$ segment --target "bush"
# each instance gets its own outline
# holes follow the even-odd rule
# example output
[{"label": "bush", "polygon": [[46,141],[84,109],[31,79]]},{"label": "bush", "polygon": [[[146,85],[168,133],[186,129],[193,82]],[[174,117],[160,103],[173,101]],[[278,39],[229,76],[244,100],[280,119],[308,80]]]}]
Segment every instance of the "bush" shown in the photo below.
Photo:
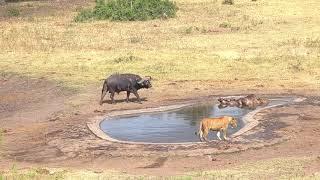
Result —
[{"label": "bush", "polygon": [[116,21],[134,21],[139,20],[141,21],[154,19],[159,18],[170,18],[176,15],[177,8],[176,4],[168,0],[106,0],[96,0],[96,4],[95,9],[91,11],[87,10],[81,11],[75,19],[76,22],[81,22],[92,19],[104,20],[108,20],[108,19]]},{"label": "bush", "polygon": [[20,13],[19,9],[13,8],[11,8],[7,10],[8,15],[11,17],[16,17],[20,15]]}]

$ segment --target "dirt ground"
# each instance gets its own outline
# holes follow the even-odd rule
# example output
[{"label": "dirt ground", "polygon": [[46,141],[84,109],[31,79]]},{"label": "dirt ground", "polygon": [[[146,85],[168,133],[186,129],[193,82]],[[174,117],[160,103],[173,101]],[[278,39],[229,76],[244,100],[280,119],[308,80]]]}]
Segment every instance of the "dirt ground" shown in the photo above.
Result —
[{"label": "dirt ground", "polygon": [[[165,84],[159,89],[140,90],[140,95],[145,98],[142,104],[132,102],[126,103],[121,100],[125,95],[116,95],[117,104],[112,105],[107,102],[102,106],[98,105],[100,93],[100,85],[91,85],[84,92],[77,92],[66,89],[44,79],[34,79],[13,75],[8,77],[0,79],[0,126],[3,131],[1,149],[0,169],[9,169],[14,163],[20,167],[57,167],[98,171],[109,170],[111,169],[132,174],[163,175],[161,176],[182,174],[186,172],[215,169],[224,169],[240,165],[245,162],[254,162],[260,160],[266,160],[274,158],[293,157],[320,156],[320,118],[318,114],[320,110],[320,100],[318,92],[314,90],[262,90],[263,87],[243,90],[239,88],[238,83],[234,82],[231,86],[235,86],[227,91],[217,88],[221,82],[207,81],[205,87],[199,86],[194,89],[188,89],[188,81],[169,83]],[[243,94],[244,92],[275,96],[288,95],[303,96],[307,98],[304,102],[287,105],[262,111],[256,115],[260,120],[260,124],[251,131],[241,136],[242,142],[236,139],[229,142],[211,142],[206,144],[183,146],[149,145],[132,145],[108,142],[97,137],[88,130],[86,124],[90,118],[116,110],[155,107],[180,103],[201,101],[211,99],[219,95],[228,95]],[[304,168],[307,174],[320,171],[320,160]]]}]

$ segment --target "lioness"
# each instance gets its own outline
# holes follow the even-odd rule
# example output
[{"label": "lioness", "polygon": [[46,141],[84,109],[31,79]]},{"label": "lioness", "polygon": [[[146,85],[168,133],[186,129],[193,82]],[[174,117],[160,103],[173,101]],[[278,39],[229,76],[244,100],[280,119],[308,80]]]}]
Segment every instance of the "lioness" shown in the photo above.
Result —
[{"label": "lioness", "polygon": [[202,141],[204,140],[208,142],[208,138],[207,138],[209,131],[209,130],[214,131],[218,131],[217,134],[218,139],[221,140],[220,136],[220,132],[222,131],[224,139],[227,140],[227,129],[230,123],[232,128],[236,128],[237,126],[237,121],[234,117],[228,116],[222,116],[224,117],[209,118],[205,118],[201,120],[198,133],[197,132],[195,134],[197,135],[198,134],[201,142]]}]

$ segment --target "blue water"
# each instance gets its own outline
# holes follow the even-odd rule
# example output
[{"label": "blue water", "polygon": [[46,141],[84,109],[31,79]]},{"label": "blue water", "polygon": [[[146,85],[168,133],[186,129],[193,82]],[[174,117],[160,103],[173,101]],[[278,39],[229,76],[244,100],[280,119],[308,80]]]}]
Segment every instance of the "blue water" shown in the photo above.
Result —
[{"label": "blue water", "polygon": [[[242,117],[252,110],[242,109],[235,107],[229,107],[221,109],[218,108],[217,104],[211,103],[213,104],[205,104],[195,105],[176,110],[146,114],[135,115],[133,116],[118,117],[111,119],[104,120],[100,125],[101,129],[111,137],[115,139],[126,141],[144,142],[161,143],[199,142],[199,138],[194,133],[198,131],[200,119],[208,117],[217,117],[225,115],[229,115],[238,118],[238,127],[233,129],[229,126],[227,133],[227,137],[239,130],[244,126],[244,122],[242,121]],[[284,104],[287,102],[280,100],[270,101],[268,106],[278,104]],[[209,132],[209,140],[217,139],[216,132]]]}]

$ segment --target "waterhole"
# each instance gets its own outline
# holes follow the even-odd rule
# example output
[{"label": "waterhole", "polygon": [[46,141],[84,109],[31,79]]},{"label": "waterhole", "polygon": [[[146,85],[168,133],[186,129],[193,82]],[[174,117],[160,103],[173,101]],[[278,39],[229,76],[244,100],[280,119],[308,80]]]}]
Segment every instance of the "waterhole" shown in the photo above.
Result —
[{"label": "waterhole", "polygon": [[[174,143],[195,142],[199,142],[199,138],[195,134],[199,127],[199,124],[202,118],[211,117],[216,117],[225,115],[229,115],[237,118],[238,122],[237,128],[228,127],[227,135],[230,136],[246,125],[242,118],[252,110],[233,107],[228,107],[220,109],[216,103],[207,103],[205,104],[197,104],[179,109],[161,112],[120,116],[106,119],[99,124],[102,131],[112,138],[121,141],[141,142],[160,143]],[[277,105],[283,105],[293,100],[292,98],[270,98],[271,101],[267,107]],[[217,139],[216,132],[209,132],[209,139],[213,140]],[[261,106],[256,109],[262,108]]]}]

